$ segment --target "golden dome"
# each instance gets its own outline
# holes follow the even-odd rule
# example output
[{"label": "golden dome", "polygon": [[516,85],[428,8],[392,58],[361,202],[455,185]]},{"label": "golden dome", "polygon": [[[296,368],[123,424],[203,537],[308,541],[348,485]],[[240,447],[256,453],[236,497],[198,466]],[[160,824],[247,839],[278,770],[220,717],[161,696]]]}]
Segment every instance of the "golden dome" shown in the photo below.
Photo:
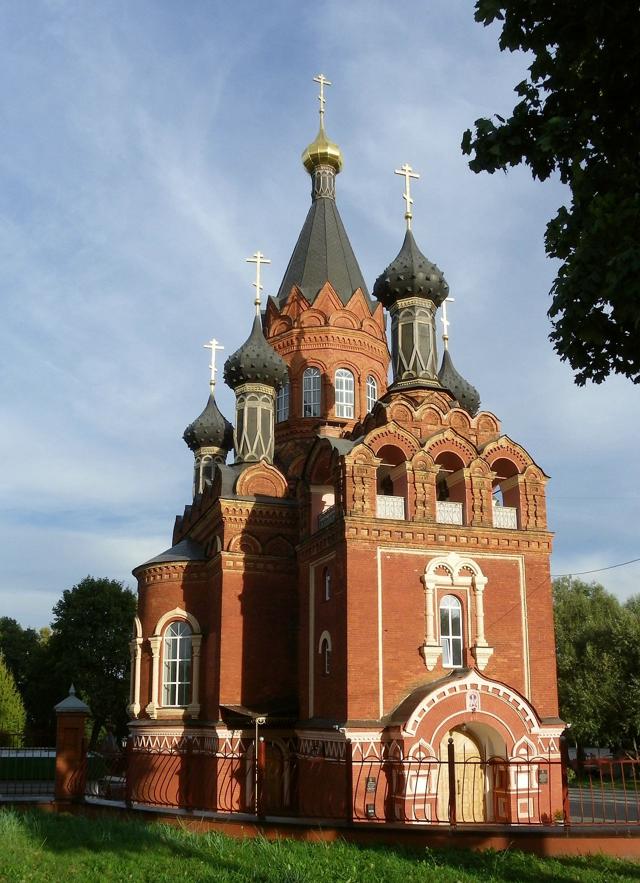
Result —
[{"label": "golden dome", "polygon": [[341,170],[343,163],[342,154],[338,145],[329,140],[321,121],[320,129],[314,141],[309,144],[302,154],[302,161],[305,167],[310,174],[320,165],[329,165],[333,167],[337,173]]}]

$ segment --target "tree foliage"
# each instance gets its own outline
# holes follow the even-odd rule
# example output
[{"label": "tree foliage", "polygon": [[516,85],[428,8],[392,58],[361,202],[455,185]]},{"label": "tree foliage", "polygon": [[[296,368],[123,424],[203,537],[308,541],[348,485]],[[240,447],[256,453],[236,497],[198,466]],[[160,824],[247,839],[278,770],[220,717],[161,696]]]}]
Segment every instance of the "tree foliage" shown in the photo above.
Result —
[{"label": "tree foliage", "polygon": [[571,191],[570,207],[562,206],[547,226],[545,241],[547,254],[562,261],[551,291],[552,340],[558,354],[574,368],[576,383],[601,382],[611,372],[618,372],[640,383],[640,126],[640,5],[631,2],[605,3],[595,0],[477,0],[475,18],[486,26],[495,21],[502,22],[500,50],[523,50],[534,54],[528,77],[514,87],[519,99],[509,118],[476,119],[475,132],[465,131],[461,149],[473,157],[469,164],[472,170],[492,172],[525,163],[536,178],[545,180],[555,171]]},{"label": "tree foliage", "polygon": [[640,731],[640,600],[636,596],[623,605],[600,585],[566,577],[554,580],[554,604],[560,708],[561,717],[571,724],[570,735],[580,745],[600,745],[614,748],[635,747]]},{"label": "tree foliage", "polygon": [[3,657],[0,652],[0,733],[22,734],[25,728],[26,716],[24,706],[14,678]]},{"label": "tree foliage", "polygon": [[136,596],[118,581],[87,576],[73,588],[64,591],[62,598],[53,609],[54,616],[51,635],[47,647],[55,668],[55,680],[63,689],[60,699],[65,695],[70,684],[74,683],[79,693],[91,709],[93,720],[93,743],[101,727],[109,719],[121,729],[125,725],[130,661],[129,644],[136,607]]}]

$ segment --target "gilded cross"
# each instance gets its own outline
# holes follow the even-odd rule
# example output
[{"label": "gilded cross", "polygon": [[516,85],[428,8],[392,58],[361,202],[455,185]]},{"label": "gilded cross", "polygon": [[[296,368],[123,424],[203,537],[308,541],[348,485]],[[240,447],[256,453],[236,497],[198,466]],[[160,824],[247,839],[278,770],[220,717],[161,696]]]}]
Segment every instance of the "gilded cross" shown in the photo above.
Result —
[{"label": "gilded cross", "polygon": [[261,264],[270,264],[271,260],[265,258],[261,252],[257,251],[254,255],[246,259],[246,262],[251,262],[256,264],[256,281],[251,284],[256,288],[256,297],[254,302],[256,309],[256,315],[260,315],[260,308],[261,300],[260,293],[263,288],[260,282],[261,270]]},{"label": "gilded cross", "polygon": [[450,324],[447,318],[446,304],[449,303],[455,302],[455,298],[448,297],[441,303],[442,310],[441,321],[443,325],[443,332],[442,337],[444,345],[445,350],[448,350],[448,328]]},{"label": "gilded cross", "polygon": [[410,230],[411,226],[412,214],[411,207],[413,203],[410,192],[410,183],[411,179],[420,179],[420,174],[414,171],[409,164],[405,163],[400,169],[394,170],[395,174],[403,176],[405,179],[405,190],[403,197],[406,203],[405,219],[407,224],[407,229]]},{"label": "gilded cross", "polygon": [[333,84],[323,75],[325,74],[320,73],[313,78],[315,82],[319,83],[320,87],[320,93],[318,97],[320,104],[320,118],[322,124],[324,115],[324,106],[326,100],[324,96],[324,86],[330,86]]},{"label": "gilded cross", "polygon": [[211,372],[210,379],[210,387],[212,392],[214,391],[216,380],[217,369],[215,365],[216,356],[216,352],[225,349],[214,337],[203,347],[211,350],[211,362],[209,366]]}]

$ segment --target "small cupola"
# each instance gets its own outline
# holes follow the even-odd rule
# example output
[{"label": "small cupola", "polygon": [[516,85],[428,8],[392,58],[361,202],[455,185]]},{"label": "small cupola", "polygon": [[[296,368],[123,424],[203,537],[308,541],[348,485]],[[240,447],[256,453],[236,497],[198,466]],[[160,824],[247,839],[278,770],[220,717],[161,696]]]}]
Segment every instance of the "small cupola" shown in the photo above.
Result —
[{"label": "small cupola", "polygon": [[184,431],[183,439],[194,454],[195,461],[193,491],[194,497],[203,491],[208,482],[212,481],[214,464],[226,462],[227,455],[233,446],[233,427],[220,412],[215,397],[215,385],[216,379],[215,353],[223,348],[214,338],[204,346],[212,351],[210,370],[210,395],[204,410]]},{"label": "small cupola", "polygon": [[267,342],[264,336],[260,308],[260,269],[262,264],[271,263],[259,251],[246,261],[256,263],[256,294],[255,305],[256,313],[250,335],[242,346],[226,360],[224,367],[224,380],[236,393],[236,424],[234,436],[234,446],[236,454],[236,463],[266,460],[272,463],[274,450],[275,401],[277,389],[288,380],[288,371],[286,363]]},{"label": "small cupola", "polygon": [[410,194],[411,179],[419,178],[418,174],[406,163],[394,172],[405,177],[405,192],[403,196],[406,203],[405,219],[407,228],[401,250],[376,281],[373,291],[374,296],[389,310],[391,317],[393,384],[394,388],[427,387],[439,387],[435,333],[435,313],[437,308],[448,296],[449,288],[440,269],[425,257],[416,244],[411,228],[413,199]]}]

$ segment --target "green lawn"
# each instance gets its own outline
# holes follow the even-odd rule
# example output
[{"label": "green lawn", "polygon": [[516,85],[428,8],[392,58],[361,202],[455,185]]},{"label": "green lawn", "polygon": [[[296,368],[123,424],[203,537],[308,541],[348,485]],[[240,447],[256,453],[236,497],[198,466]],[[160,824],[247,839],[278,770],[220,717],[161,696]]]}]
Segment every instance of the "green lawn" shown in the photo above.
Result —
[{"label": "green lawn", "polygon": [[359,848],[341,843],[326,845],[257,839],[235,840],[216,833],[198,835],[167,825],[56,815],[32,811],[23,813],[0,809],[0,881],[32,883],[135,881],[176,883],[180,881],[197,881],[274,883],[360,881],[368,883],[393,883],[467,881],[503,881],[507,883],[552,883],[564,881],[640,881],[640,864],[599,857],[584,858],[541,859],[515,851],[476,853],[464,850],[424,850],[420,855],[387,848]]}]

